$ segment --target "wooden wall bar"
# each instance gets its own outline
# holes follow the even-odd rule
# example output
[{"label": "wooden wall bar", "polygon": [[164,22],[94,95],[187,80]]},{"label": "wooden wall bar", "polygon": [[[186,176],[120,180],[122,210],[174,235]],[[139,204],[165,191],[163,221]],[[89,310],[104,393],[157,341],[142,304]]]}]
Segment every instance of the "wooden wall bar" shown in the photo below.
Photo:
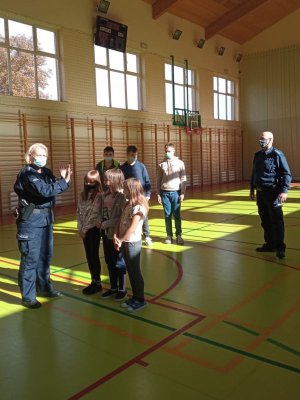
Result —
[{"label": "wooden wall bar", "polygon": [[174,142],[178,154],[185,162],[188,178],[188,184],[191,189],[201,186],[242,180],[242,136],[241,131],[222,128],[209,128],[188,133],[183,129],[175,126],[163,124],[135,123],[90,119],[70,118],[51,116],[40,116],[23,114],[9,115],[0,114],[0,208],[1,216],[10,213],[14,203],[13,186],[18,172],[24,163],[24,155],[27,147],[36,142],[43,142],[49,148],[49,158],[48,165],[53,171],[55,175],[59,175],[59,165],[63,163],[71,163],[73,167],[73,181],[71,189],[57,198],[57,204],[76,205],[78,196],[83,186],[83,178],[87,171],[94,168],[98,161],[102,159],[103,149],[108,145],[112,145],[115,150],[115,158],[122,162],[126,161],[126,147],[130,144],[137,145],[139,159],[144,162],[148,170],[154,191],[156,190],[156,173],[157,165],[164,157],[164,144],[169,141]]}]

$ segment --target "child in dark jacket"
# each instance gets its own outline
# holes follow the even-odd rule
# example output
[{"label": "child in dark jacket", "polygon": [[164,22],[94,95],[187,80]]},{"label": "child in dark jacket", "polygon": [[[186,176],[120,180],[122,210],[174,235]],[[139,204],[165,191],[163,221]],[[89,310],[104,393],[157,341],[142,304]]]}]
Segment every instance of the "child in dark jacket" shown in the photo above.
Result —
[{"label": "child in dark jacket", "polygon": [[126,288],[126,266],[121,252],[114,247],[113,238],[116,226],[119,222],[122,211],[126,204],[126,200],[123,191],[124,175],[120,169],[111,169],[106,171],[104,176],[105,182],[108,188],[104,195],[103,202],[103,207],[101,228],[103,241],[103,248],[105,260],[107,265],[110,279],[110,289],[103,293],[101,297],[103,299],[108,299],[113,297],[115,301],[119,301],[123,300],[127,293]]}]

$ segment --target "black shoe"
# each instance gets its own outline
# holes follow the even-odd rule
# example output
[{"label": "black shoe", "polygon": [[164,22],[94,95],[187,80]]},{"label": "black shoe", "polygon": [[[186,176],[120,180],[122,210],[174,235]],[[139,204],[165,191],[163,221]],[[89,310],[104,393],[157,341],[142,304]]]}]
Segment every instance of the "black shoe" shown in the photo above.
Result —
[{"label": "black shoe", "polygon": [[110,289],[108,290],[102,294],[100,298],[104,299],[108,299],[116,295],[118,291],[113,289],[114,290]]},{"label": "black shoe", "polygon": [[283,250],[279,250],[276,252],[276,256],[280,259],[286,258],[285,257],[285,251]]},{"label": "black shoe", "polygon": [[269,244],[265,243],[260,247],[257,247],[256,250],[258,252],[274,252],[275,250],[275,248]]},{"label": "black shoe", "polygon": [[38,297],[52,298],[61,297],[62,295],[62,293],[56,290],[53,289],[49,291],[43,291],[38,293]]},{"label": "black shoe", "polygon": [[102,285],[99,283],[93,281],[89,286],[85,287],[82,291],[83,294],[87,295],[91,295],[99,292],[102,291]]},{"label": "black shoe", "polygon": [[32,301],[26,300],[22,300],[22,305],[25,307],[32,309],[36,309],[41,307],[43,305],[38,301],[36,300]]},{"label": "black shoe", "polygon": [[114,298],[115,301],[120,301],[124,300],[124,299],[127,295],[127,291],[118,291],[115,297]]}]

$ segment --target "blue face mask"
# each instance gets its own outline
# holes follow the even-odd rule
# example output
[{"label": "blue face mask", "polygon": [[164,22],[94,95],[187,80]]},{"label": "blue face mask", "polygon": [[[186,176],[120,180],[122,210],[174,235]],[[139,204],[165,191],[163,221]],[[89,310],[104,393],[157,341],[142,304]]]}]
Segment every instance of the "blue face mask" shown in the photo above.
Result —
[{"label": "blue face mask", "polygon": [[109,156],[105,156],[104,159],[106,161],[112,161],[113,157]]},{"label": "blue face mask", "polygon": [[41,156],[36,156],[34,159],[33,164],[38,167],[41,168],[42,168],[46,165],[47,161],[47,157]]},{"label": "blue face mask", "polygon": [[269,141],[269,139],[260,139],[259,142],[260,147],[263,149],[268,145]]}]

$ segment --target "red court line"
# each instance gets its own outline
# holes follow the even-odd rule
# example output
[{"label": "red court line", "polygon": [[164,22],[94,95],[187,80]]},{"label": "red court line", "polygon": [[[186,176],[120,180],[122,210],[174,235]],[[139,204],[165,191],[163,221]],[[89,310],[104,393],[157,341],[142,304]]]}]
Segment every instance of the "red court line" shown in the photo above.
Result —
[{"label": "red court line", "polygon": [[0,259],[0,262],[6,263],[10,265],[17,266],[19,266],[19,263],[17,264],[14,262],[15,263],[7,261],[2,259]]},{"label": "red court line", "polygon": [[146,357],[162,347],[163,346],[195,325],[204,318],[200,316],[182,327],[146,350],[128,361],[90,385],[85,388],[79,392],[67,399],[70,400],[76,400],[81,398],[110,380],[126,370],[135,364],[139,364]]},{"label": "red court line", "polygon": [[205,317],[204,315],[199,312],[199,313],[184,309],[185,308],[179,308],[181,307],[174,306],[160,302],[154,300],[154,301],[151,299],[147,299],[147,302],[163,307],[177,311],[182,312],[189,315],[196,316],[201,316]]},{"label": "red court line", "polygon": [[153,298],[152,297],[152,302],[154,302],[158,299],[164,296],[171,291],[178,285],[182,278],[183,274],[183,269],[182,264],[171,256],[170,255],[158,250],[152,249],[152,251],[155,251],[163,255],[168,258],[174,262],[177,268],[178,273],[177,277],[173,283],[166,289],[158,295]]},{"label": "red court line", "polygon": [[[269,336],[287,320],[300,308],[300,300],[291,307],[280,317],[270,326],[263,331],[257,338],[244,348],[247,351],[251,351],[255,350],[258,346],[269,338]],[[245,357],[241,355],[238,355],[228,362],[228,363],[224,368],[224,372],[228,372],[232,369],[236,367]]]},{"label": "red court line", "polygon": [[[284,280],[288,276],[292,274],[292,271],[288,270],[289,271],[284,271],[277,275],[263,286],[251,293],[238,303],[230,308],[222,314],[217,316],[203,328],[196,332],[198,335],[202,335],[210,330],[223,320],[229,317],[229,316],[245,306],[266,292],[274,286],[279,282]],[[191,342],[191,339],[184,339],[176,346],[177,350],[182,348]]]},{"label": "red court line", "polygon": [[191,240],[188,242],[190,242],[201,247],[206,247],[214,249],[228,252],[236,254],[243,256],[261,260],[272,263],[276,265],[280,265],[290,269],[294,269],[295,270],[300,271],[300,267],[297,265],[290,265],[283,261],[275,260],[274,258],[270,259],[272,258],[261,257],[254,254],[245,253],[245,252],[228,249],[212,245],[209,245],[205,243],[200,242],[196,242]]}]

